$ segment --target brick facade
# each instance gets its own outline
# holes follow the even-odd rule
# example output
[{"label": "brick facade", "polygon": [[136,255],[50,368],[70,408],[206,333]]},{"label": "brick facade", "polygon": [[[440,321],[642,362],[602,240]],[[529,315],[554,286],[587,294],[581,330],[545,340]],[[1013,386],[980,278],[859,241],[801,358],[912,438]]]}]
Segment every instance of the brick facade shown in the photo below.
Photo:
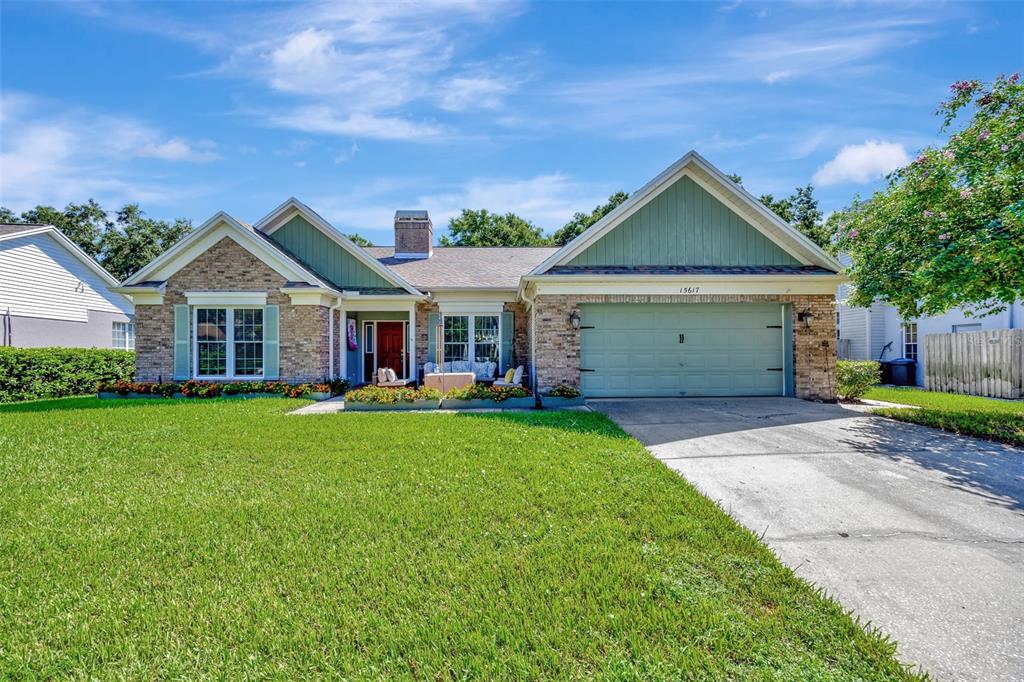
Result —
[{"label": "brick facade", "polygon": [[[537,346],[535,350],[537,385],[540,390],[562,384],[579,386],[580,348],[579,331],[572,328],[569,322],[570,313],[584,303],[790,303],[792,308],[794,387],[796,397],[814,400],[833,400],[835,396],[835,363],[836,359],[834,297],[829,295],[538,295],[536,299],[536,326]],[[797,321],[797,314],[806,310],[813,313],[814,321],[811,327]]]},{"label": "brick facade", "polygon": [[[173,374],[174,332],[174,305],[187,303],[185,291],[267,292],[267,304],[280,306],[280,380],[292,382],[305,382],[323,379],[329,374],[328,307],[313,305],[292,305],[289,297],[279,291],[287,280],[231,239],[226,237],[167,279],[164,300],[162,305],[137,305],[135,309],[136,339],[136,381],[172,380]],[[190,376],[194,362],[190,342]]]}]

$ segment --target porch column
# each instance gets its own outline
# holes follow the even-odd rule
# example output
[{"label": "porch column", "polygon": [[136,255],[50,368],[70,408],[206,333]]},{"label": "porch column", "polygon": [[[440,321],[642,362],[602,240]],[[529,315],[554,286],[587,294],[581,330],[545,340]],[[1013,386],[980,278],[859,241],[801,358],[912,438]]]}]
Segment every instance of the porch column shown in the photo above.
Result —
[{"label": "porch column", "polygon": [[347,361],[348,343],[347,330],[348,328],[345,309],[343,303],[338,308],[339,320],[339,333],[340,341],[338,345],[338,377],[341,379],[347,379]]},{"label": "porch column", "polygon": [[416,305],[415,302],[410,305],[409,313],[407,349],[407,368],[406,377],[411,381],[415,382],[417,378],[416,367]]}]

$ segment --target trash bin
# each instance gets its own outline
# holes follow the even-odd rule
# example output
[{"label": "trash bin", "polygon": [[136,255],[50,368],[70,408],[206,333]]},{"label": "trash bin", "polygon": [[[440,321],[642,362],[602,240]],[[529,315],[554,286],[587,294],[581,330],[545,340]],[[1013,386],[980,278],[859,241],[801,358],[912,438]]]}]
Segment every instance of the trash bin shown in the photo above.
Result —
[{"label": "trash bin", "polygon": [[883,361],[880,363],[881,367],[881,376],[880,383],[884,385],[893,384],[892,361]]},{"label": "trash bin", "polygon": [[912,386],[916,385],[916,361],[908,358],[899,358],[892,361],[892,380],[894,385],[899,386]]}]

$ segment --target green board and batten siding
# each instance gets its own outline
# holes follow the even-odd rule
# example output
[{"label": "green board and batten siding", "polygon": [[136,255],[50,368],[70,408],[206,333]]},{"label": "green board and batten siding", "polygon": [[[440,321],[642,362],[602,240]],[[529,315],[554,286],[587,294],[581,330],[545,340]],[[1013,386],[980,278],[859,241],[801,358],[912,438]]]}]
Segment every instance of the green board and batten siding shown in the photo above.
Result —
[{"label": "green board and batten siding", "polygon": [[567,263],[573,266],[719,265],[724,266],[757,265],[800,265],[799,261],[777,245],[690,178],[683,176],[599,240]]},{"label": "green board and batten siding", "polygon": [[322,277],[338,288],[353,290],[362,289],[394,289],[397,293],[403,291],[359,260],[348,251],[300,216],[296,216],[269,235],[270,238]]}]

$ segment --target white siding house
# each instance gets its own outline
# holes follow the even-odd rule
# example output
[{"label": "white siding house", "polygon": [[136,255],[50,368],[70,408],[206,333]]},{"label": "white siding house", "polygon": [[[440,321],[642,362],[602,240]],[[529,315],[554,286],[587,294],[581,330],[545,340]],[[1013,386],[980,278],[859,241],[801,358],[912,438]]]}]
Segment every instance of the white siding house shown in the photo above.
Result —
[{"label": "white siding house", "polygon": [[23,347],[66,346],[70,347],[129,348],[134,347],[133,306],[127,298],[107,289],[118,284],[115,279],[54,227],[37,225],[0,225],[0,345]]}]

